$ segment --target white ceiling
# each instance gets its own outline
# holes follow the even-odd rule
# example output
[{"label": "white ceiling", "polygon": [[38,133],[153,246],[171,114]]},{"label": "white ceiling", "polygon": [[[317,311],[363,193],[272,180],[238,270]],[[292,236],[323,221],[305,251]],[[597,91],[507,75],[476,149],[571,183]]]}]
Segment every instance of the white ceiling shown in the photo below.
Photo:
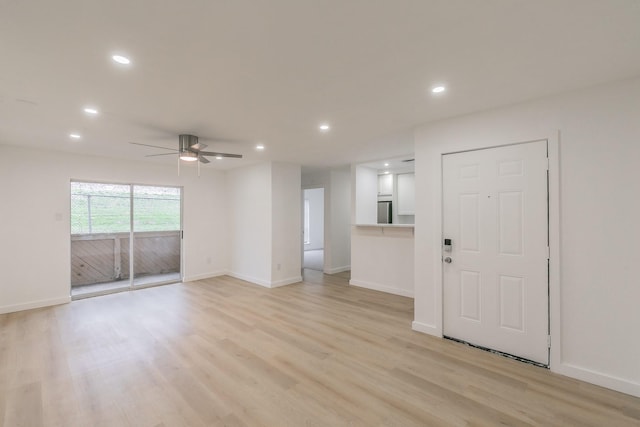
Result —
[{"label": "white ceiling", "polygon": [[[242,153],[246,159],[213,161],[208,167],[226,168],[266,159],[299,163],[310,169],[403,155],[413,151],[410,128],[417,124],[628,77],[640,75],[640,1],[634,0],[193,0],[174,1],[162,0],[0,0],[0,143],[157,162],[175,162],[174,156],[144,158],[161,151],[127,144],[131,141],[175,148],[179,132],[222,141],[209,143],[209,150]],[[109,59],[116,52],[128,55],[134,63],[126,68]],[[429,90],[436,83],[446,83],[448,92],[433,97]],[[102,114],[89,118],[82,110],[85,105],[97,106]],[[327,121],[333,128],[326,134],[318,132],[318,124]],[[71,130],[82,133],[82,141],[69,140]],[[263,153],[253,150],[258,141],[267,146]]]}]

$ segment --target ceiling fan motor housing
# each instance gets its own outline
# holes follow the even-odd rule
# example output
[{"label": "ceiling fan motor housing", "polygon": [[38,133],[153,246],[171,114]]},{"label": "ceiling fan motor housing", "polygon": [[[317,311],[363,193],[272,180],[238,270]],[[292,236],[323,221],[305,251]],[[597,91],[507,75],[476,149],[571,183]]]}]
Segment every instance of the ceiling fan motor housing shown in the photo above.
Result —
[{"label": "ceiling fan motor housing", "polygon": [[180,153],[188,152],[194,145],[198,144],[198,137],[194,135],[185,134],[181,134],[180,136],[179,134],[179,147]]}]

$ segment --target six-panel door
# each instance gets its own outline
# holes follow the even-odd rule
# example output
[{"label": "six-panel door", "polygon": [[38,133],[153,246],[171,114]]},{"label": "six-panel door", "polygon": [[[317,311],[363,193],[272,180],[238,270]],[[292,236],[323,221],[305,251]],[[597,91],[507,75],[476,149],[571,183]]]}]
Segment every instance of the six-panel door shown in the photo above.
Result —
[{"label": "six-panel door", "polygon": [[548,365],[548,269],[547,144],[545,140],[529,143],[443,155],[443,238],[452,239],[452,251],[443,253],[443,257],[451,257],[451,263],[443,263],[444,335]]}]

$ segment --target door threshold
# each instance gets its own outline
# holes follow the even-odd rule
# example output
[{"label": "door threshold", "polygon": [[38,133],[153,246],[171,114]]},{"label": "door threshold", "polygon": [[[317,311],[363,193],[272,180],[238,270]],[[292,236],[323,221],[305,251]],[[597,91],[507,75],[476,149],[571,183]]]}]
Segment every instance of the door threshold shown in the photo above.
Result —
[{"label": "door threshold", "polygon": [[495,354],[511,359],[539,367],[549,369],[549,365],[538,362],[517,356],[489,348],[474,344],[468,342],[463,340],[447,336],[443,336],[443,338],[449,340],[463,344],[467,346],[475,348]]},{"label": "door threshold", "polygon": [[157,282],[138,285],[116,288],[110,289],[94,292],[90,292],[72,295],[70,300],[75,301],[83,299],[113,294],[122,292],[133,291],[172,284],[182,283],[182,278],[178,278],[176,279],[168,280]]}]

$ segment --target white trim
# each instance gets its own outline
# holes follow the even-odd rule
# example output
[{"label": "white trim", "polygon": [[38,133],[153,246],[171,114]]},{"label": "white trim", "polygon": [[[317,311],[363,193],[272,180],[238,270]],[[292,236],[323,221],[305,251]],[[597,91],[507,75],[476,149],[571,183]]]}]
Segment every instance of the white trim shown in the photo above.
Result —
[{"label": "white trim", "polygon": [[288,278],[270,282],[270,286],[268,287],[272,288],[289,285],[292,284],[302,282],[303,279],[302,276],[296,276]]},{"label": "white trim", "polygon": [[51,299],[34,301],[30,302],[13,305],[5,306],[0,306],[0,314],[4,314],[9,313],[38,308],[53,306],[68,303],[72,301],[70,296],[65,297],[55,298]]},{"label": "white trim", "polygon": [[228,272],[227,274],[232,277],[252,283],[261,286],[268,288],[274,288],[291,284],[301,282],[303,277],[299,276],[296,276],[275,281],[267,281],[249,276],[232,272]]},{"label": "white trim", "polygon": [[583,381],[594,384],[614,390],[634,396],[640,397],[640,384],[620,378],[567,363],[563,363],[558,367],[552,370],[553,372]]},{"label": "white trim", "polygon": [[349,271],[351,268],[350,264],[345,266],[338,267],[332,268],[325,268],[323,272],[326,274],[334,274],[346,271]]},{"label": "white trim", "polygon": [[430,335],[442,338],[442,335],[437,326],[431,325],[424,323],[416,321],[412,321],[412,330],[424,333]]},{"label": "white trim", "polygon": [[407,290],[390,287],[376,283],[352,279],[348,282],[351,285],[364,288],[383,292],[401,296],[413,298],[414,294],[412,290]]},{"label": "white trim", "polygon": [[235,278],[268,288],[271,287],[270,282],[250,276],[249,276],[239,273],[232,272],[228,272],[228,275]]},{"label": "white trim", "polygon": [[219,271],[206,273],[191,275],[185,275],[183,279],[182,280],[183,283],[206,279],[216,277],[222,276],[227,274],[229,273],[225,270],[221,270]]},{"label": "white trim", "polygon": [[559,156],[560,130],[553,136],[548,138],[549,181],[548,196],[549,224],[548,222],[549,242],[549,324],[551,338],[549,366],[552,371],[560,369],[562,360],[561,351],[562,345],[561,326],[560,257],[560,165]]}]

